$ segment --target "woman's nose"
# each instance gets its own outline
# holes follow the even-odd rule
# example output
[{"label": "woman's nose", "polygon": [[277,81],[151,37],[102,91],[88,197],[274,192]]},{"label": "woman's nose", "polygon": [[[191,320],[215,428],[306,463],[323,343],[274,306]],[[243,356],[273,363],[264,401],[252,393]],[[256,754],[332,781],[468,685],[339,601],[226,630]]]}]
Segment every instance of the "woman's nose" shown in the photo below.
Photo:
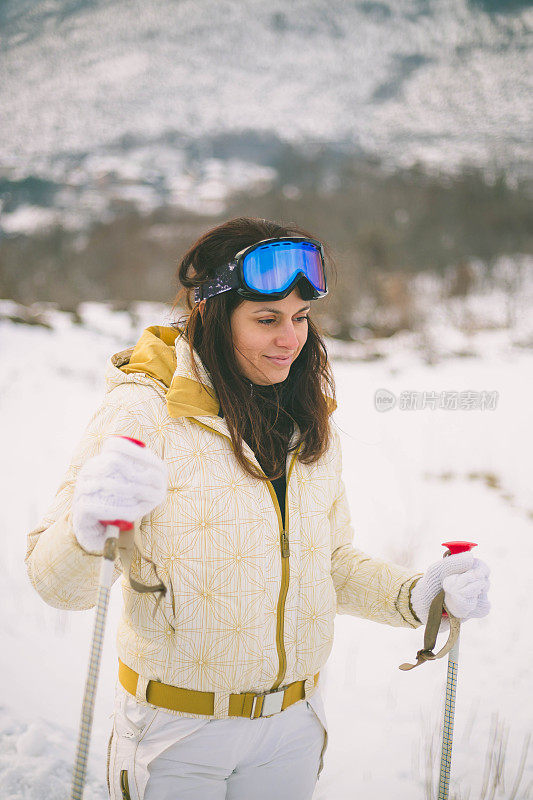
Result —
[{"label": "woman's nose", "polygon": [[297,349],[298,345],[298,339],[293,324],[289,323],[279,330],[278,335],[276,338],[276,345],[289,349]]}]

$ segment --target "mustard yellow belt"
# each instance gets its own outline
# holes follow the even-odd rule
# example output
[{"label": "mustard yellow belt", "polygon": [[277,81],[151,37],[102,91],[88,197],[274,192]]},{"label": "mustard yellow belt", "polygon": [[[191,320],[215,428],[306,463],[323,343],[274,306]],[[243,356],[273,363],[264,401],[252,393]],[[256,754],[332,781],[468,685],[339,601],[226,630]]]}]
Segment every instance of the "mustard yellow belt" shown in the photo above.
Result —
[{"label": "mustard yellow belt", "polygon": [[[246,717],[251,719],[270,716],[283,710],[298,701],[305,698],[305,680],[300,680],[274,691],[260,693],[248,692],[230,695],[229,702],[228,716]],[[178,711],[191,714],[214,715],[214,693],[180,688],[152,680],[147,684],[146,697],[147,703],[169,710]],[[139,674],[119,660],[119,682],[131,695],[136,695]],[[318,683],[319,673],[314,676],[314,685]]]}]

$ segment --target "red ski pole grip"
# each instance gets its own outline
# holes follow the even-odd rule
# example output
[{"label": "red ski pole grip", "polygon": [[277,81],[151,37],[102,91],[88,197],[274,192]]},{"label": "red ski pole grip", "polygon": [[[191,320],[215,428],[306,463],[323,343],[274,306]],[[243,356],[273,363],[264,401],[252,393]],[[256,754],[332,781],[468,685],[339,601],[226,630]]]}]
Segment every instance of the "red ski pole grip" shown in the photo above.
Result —
[{"label": "red ski pole grip", "polygon": [[144,442],[135,438],[126,436],[121,436],[118,438],[123,438],[130,441],[135,444],[143,448],[146,446]]},{"label": "red ski pole grip", "polygon": [[442,545],[448,548],[451,555],[469,551],[474,547],[477,546],[477,543],[465,541],[451,541],[442,543]]},{"label": "red ski pole grip", "polygon": [[[106,526],[111,525],[118,527],[120,531],[125,531],[132,530],[135,524],[125,520],[101,520],[99,521]],[[119,437],[130,441],[134,444],[140,447],[146,447],[145,443],[140,440],[136,439],[132,437],[124,436]]]}]

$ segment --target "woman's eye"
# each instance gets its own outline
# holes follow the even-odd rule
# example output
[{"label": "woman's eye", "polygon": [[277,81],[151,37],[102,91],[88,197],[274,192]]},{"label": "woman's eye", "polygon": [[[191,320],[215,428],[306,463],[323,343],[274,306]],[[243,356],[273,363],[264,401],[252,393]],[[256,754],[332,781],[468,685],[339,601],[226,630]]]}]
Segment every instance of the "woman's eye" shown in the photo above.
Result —
[{"label": "woman's eye", "polygon": [[[276,320],[272,318],[267,318],[269,319],[262,319],[258,320],[259,323],[264,325],[268,325],[272,324],[276,322]],[[300,316],[296,318],[295,317],[295,322],[300,322],[307,321],[309,316],[305,315],[304,316]]]}]

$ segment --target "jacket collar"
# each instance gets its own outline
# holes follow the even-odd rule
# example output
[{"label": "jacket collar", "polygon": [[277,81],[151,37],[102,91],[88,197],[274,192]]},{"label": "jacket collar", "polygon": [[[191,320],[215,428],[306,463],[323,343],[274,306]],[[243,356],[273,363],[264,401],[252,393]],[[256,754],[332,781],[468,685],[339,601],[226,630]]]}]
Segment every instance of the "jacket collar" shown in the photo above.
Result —
[{"label": "jacket collar", "polygon": [[[134,349],[123,351],[112,357],[113,365],[127,375],[138,374],[142,381],[147,377],[156,381],[165,393],[168,413],[173,419],[192,418],[231,440],[230,432],[225,420],[218,415],[220,405],[209,376],[195,352],[194,357],[201,380],[200,383],[193,371],[190,349],[187,340],[181,336],[181,331],[172,327],[152,326],[145,329]],[[243,441],[243,452],[249,460],[260,466],[252,450],[247,443]]]},{"label": "jacket collar", "polygon": [[[189,417],[218,417],[219,403],[207,372],[195,354],[195,360],[201,380],[199,383],[193,371],[191,357],[188,343],[181,335],[181,331],[171,327],[151,326],[145,330],[129,356],[128,360],[116,365],[126,374],[140,373],[156,380],[166,389],[166,401],[169,414],[172,418]],[[123,356],[127,357],[128,351],[124,352]]]}]

